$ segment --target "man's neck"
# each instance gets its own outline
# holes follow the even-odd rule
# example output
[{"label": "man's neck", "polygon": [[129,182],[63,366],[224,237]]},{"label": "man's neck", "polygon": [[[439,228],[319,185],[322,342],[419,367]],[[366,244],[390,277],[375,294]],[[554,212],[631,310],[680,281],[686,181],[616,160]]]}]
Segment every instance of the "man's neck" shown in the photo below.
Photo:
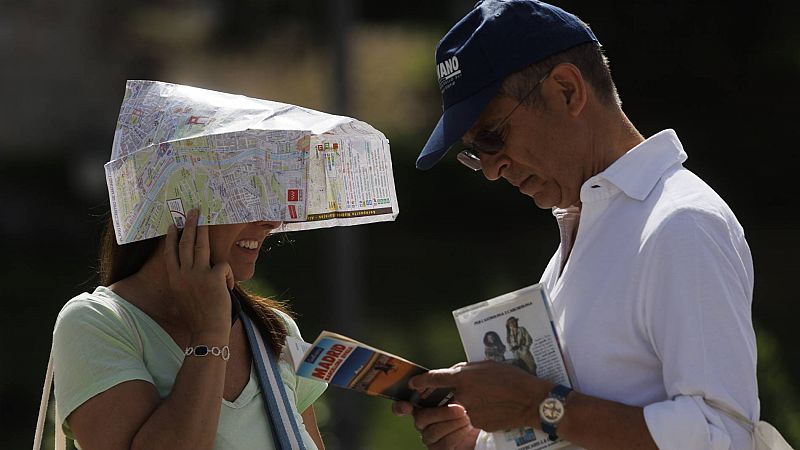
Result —
[{"label": "man's neck", "polygon": [[604,111],[597,114],[598,120],[592,136],[592,147],[586,179],[601,173],[627,152],[645,140],[644,138],[633,125],[621,109],[616,108],[612,111]]}]

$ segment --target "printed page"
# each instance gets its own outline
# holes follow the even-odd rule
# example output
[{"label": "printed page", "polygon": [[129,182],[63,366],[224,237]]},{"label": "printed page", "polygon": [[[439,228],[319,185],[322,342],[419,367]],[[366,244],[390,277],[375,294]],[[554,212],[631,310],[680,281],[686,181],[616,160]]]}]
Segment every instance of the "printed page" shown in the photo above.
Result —
[{"label": "printed page", "polygon": [[[542,285],[537,284],[482,302],[453,311],[454,316],[468,361],[493,360],[502,363],[511,364],[539,377],[567,386],[571,386],[549,310],[549,301]],[[531,428],[519,428],[492,433],[497,450],[525,450],[558,449],[571,445],[562,439],[552,443],[544,432]]]},{"label": "printed page", "polygon": [[344,225],[352,225],[393,220],[399,212],[393,177],[391,157],[388,142],[384,137],[373,134],[326,135],[312,136],[308,160],[308,182],[307,216],[304,222],[284,224],[285,231],[294,231]]},{"label": "printed page", "polygon": [[199,224],[204,225],[250,222],[261,220],[285,221],[302,219],[305,215],[306,166],[308,154],[302,147],[309,141],[307,135],[301,132],[249,130],[240,132],[210,135],[153,145],[110,162],[105,167],[118,242],[131,242],[165,233],[171,222],[182,228],[187,210],[202,204]]},{"label": "printed page", "polygon": [[442,389],[428,391],[421,394],[408,388],[408,380],[415,375],[427,372],[425,368],[402,358],[368,346],[343,336],[323,331],[305,354],[296,372],[300,376],[315,379],[340,387],[396,400],[408,401],[418,406],[427,407],[446,405],[452,397],[452,392]]}]

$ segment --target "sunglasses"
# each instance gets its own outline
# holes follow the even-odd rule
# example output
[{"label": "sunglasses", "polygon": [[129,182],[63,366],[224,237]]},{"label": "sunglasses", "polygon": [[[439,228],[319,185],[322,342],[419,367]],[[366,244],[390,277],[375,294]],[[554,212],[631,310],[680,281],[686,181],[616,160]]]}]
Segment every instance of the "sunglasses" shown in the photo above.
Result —
[{"label": "sunglasses", "polygon": [[474,171],[482,170],[479,154],[493,155],[502,151],[505,145],[505,133],[503,133],[503,128],[506,123],[514,113],[528,98],[550,74],[550,71],[534,84],[531,88],[505,117],[493,127],[477,132],[472,140],[465,149],[461,150],[457,155],[457,160],[470,169]]}]

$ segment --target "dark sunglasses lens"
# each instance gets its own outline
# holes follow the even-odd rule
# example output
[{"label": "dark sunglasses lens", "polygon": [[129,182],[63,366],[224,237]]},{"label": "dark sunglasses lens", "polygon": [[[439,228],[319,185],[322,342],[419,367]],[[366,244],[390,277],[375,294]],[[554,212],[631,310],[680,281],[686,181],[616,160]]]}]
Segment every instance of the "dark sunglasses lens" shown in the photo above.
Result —
[{"label": "dark sunglasses lens", "polygon": [[502,149],[504,145],[502,137],[495,132],[487,132],[485,133],[480,133],[473,141],[473,147],[479,152],[491,155],[499,153]]}]

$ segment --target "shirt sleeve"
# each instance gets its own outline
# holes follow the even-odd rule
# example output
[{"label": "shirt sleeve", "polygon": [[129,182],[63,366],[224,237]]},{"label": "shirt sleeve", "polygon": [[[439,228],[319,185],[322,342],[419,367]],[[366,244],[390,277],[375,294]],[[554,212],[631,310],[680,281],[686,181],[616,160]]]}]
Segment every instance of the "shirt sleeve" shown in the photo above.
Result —
[{"label": "shirt sleeve", "polygon": [[153,383],[153,379],[144,364],[138,339],[128,324],[114,311],[102,302],[95,301],[84,295],[74,299],[67,303],[58,316],[53,335],[54,375],[56,408],[56,415],[67,435],[72,436],[66,420],[73,411],[87,400],[123,382],[133,380],[142,380]]},{"label": "shirt sleeve", "polygon": [[750,449],[753,442],[749,432],[722,413],[708,406],[704,399],[713,399],[741,412],[755,422],[758,416],[755,337],[751,317],[753,278],[751,256],[739,224],[706,212],[680,211],[665,221],[653,239],[652,252],[647,259],[641,294],[644,301],[643,319],[648,339],[662,363],[664,386],[668,400],[648,405],[644,409],[644,416],[651,435],[660,449]]},{"label": "shirt sleeve", "polygon": [[[293,370],[289,369],[294,380],[295,404],[298,412],[302,413],[318,399],[327,388],[327,383],[322,382],[304,377],[297,376]],[[294,320],[286,314],[278,311],[279,315],[283,318],[287,325],[288,334],[299,339],[303,340],[299,328]],[[288,353],[288,349],[284,348],[281,356],[282,364],[288,368],[292,367],[291,362],[291,358]]]},{"label": "shirt sleeve", "polygon": [[480,430],[479,434],[476,440],[474,450],[496,450],[496,446],[493,437],[493,433],[488,433],[484,430]]}]

